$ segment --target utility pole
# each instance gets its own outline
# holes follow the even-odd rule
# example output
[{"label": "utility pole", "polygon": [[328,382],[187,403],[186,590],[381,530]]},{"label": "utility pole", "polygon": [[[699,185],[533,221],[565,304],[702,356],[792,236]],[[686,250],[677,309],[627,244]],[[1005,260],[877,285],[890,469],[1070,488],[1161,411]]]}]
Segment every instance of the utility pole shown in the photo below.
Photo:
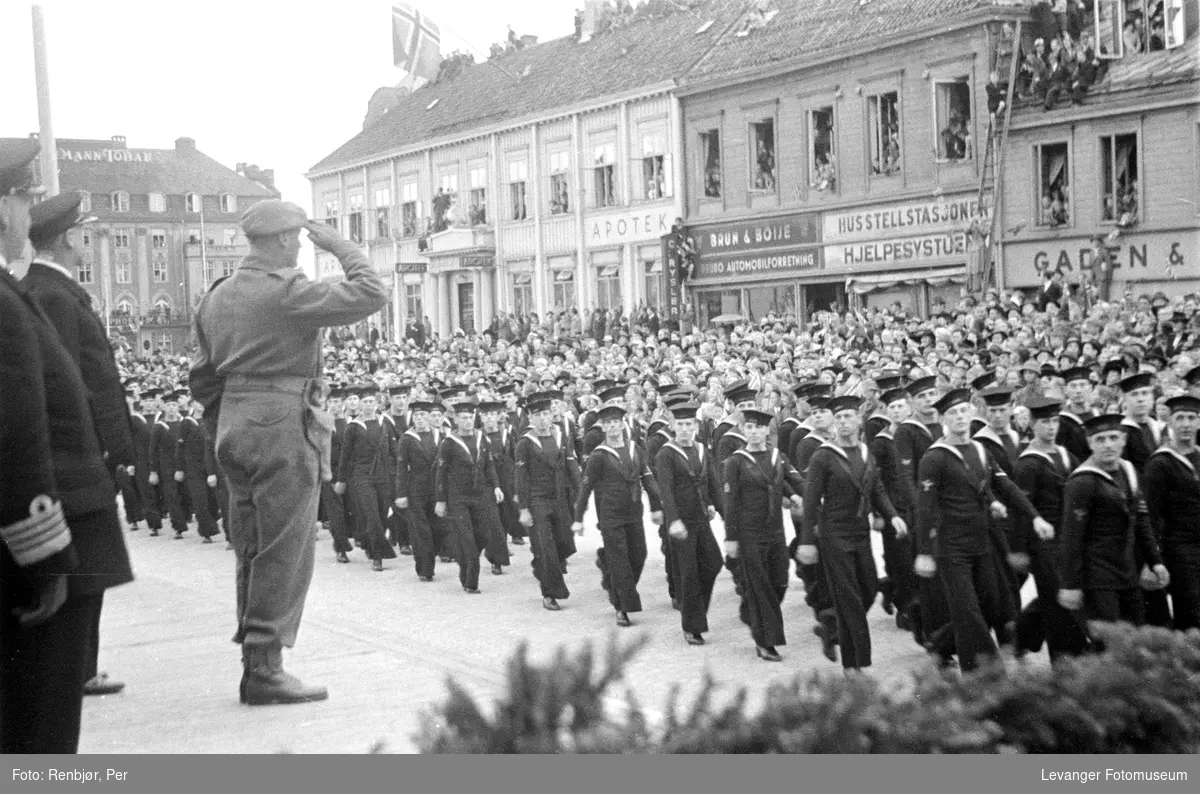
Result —
[{"label": "utility pole", "polygon": [[37,5],[32,5],[32,16],[33,39],[39,122],[39,139],[41,150],[42,183],[46,188],[48,197],[59,194],[59,185],[57,159],[57,148],[52,126],[48,71],[48,62],[45,39],[45,26],[42,8]]}]

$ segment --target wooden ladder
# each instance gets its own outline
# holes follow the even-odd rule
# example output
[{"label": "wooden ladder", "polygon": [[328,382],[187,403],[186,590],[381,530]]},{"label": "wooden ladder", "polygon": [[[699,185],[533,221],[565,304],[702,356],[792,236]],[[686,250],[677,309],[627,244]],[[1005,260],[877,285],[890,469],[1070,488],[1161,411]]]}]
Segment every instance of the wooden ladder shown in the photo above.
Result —
[{"label": "wooden ladder", "polygon": [[[987,137],[977,196],[981,216],[979,222],[986,231],[979,244],[975,266],[968,280],[968,293],[981,294],[996,283],[995,264],[999,248],[998,230],[1000,226],[1000,215],[997,197],[1002,189],[1003,168],[1014,94],[1019,65],[1022,22],[1017,20],[1014,26],[1010,50],[1007,54],[1001,52],[1002,43],[998,36],[994,48],[993,69],[1000,73],[1004,57],[1008,59],[1007,69],[1008,79],[1004,108],[995,121],[989,116]],[[995,127],[998,122],[1000,128],[998,134]]]}]

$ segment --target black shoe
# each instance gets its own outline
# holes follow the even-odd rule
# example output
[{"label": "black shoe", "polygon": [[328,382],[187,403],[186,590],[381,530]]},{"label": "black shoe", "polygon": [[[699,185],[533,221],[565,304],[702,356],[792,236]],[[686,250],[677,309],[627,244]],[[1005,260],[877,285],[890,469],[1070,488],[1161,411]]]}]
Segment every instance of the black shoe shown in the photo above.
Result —
[{"label": "black shoe", "polygon": [[405,544],[400,546],[399,551],[400,555],[410,556],[414,553],[410,545]]},{"label": "black shoe", "polygon": [[756,646],[756,654],[759,659],[772,662],[782,662],[782,657],[781,656],[774,647],[766,647]]},{"label": "black shoe", "polygon": [[433,581],[433,577],[431,576],[419,575],[418,577],[419,581],[428,583]]},{"label": "black shoe", "polygon": [[813,627],[813,632],[822,640],[822,652],[827,659],[832,662],[837,662],[838,658],[836,640],[832,633],[823,624],[818,624]]},{"label": "black shoe", "polygon": [[628,627],[632,625],[632,623],[627,613],[619,610],[616,614],[616,625],[623,627]]},{"label": "black shoe", "polygon": [[501,565],[497,564],[493,564],[491,567],[491,573],[494,575],[501,575],[504,573]]},{"label": "black shoe", "polygon": [[482,592],[477,588],[472,588],[464,587],[464,591],[469,594],[479,594]]},{"label": "black shoe", "polygon": [[525,545],[526,543],[525,538],[512,538],[511,540],[512,544],[517,545]]},{"label": "black shoe", "polygon": [[125,687],[124,682],[111,681],[108,677],[106,673],[100,673],[85,683],[83,693],[86,696],[102,696],[121,692]]},{"label": "black shoe", "polygon": [[886,615],[893,615],[895,611],[893,601],[893,587],[891,581],[886,579],[880,582],[880,592],[882,597],[881,606]]},{"label": "black shoe", "polygon": [[346,552],[342,551],[337,553],[336,558],[337,563],[349,563],[349,559]]},{"label": "black shoe", "polygon": [[897,628],[903,631],[913,631],[913,626],[911,620],[903,611],[896,613],[895,621]]},{"label": "black shoe", "polygon": [[173,539],[177,540],[183,538],[183,531],[179,530],[177,530],[174,535]]},{"label": "black shoe", "polygon": [[671,601],[672,608],[676,610],[681,610],[681,601],[677,598],[672,598]]},{"label": "black shoe", "polygon": [[690,645],[697,646],[704,645],[705,641],[701,634],[697,633],[684,632],[685,641]]},{"label": "black shoe", "polygon": [[158,529],[151,529],[149,534],[151,537],[155,537],[159,536],[160,533]]},{"label": "black shoe", "polygon": [[550,611],[560,611],[561,607],[555,599],[551,597],[543,597],[543,608]]},{"label": "black shoe", "polygon": [[211,537],[205,537],[201,540],[203,544],[210,544],[213,542]]},{"label": "black shoe", "polygon": [[453,562],[453,558],[443,555],[438,558],[443,563],[449,564],[449,563]]},{"label": "black shoe", "polygon": [[372,561],[372,570],[378,572],[382,572],[384,569],[382,559],[376,559]]}]

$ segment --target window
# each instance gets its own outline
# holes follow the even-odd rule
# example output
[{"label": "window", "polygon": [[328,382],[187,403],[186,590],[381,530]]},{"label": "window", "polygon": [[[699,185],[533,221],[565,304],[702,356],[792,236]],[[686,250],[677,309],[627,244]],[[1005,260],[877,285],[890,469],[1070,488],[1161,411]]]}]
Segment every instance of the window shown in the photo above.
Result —
[{"label": "window", "polygon": [[376,187],[374,191],[374,204],[375,220],[374,235],[375,239],[391,239],[390,219],[391,197],[390,187]]},{"label": "window", "polygon": [[469,221],[471,225],[485,225],[487,221],[487,169],[485,164],[479,164],[470,166],[469,175],[470,192],[469,197]]},{"label": "window", "polygon": [[576,297],[573,270],[553,271],[553,306],[556,311],[568,310],[576,306]]},{"label": "window", "polygon": [[1138,142],[1136,133],[1100,137],[1100,151],[1102,175],[1101,221],[1113,222],[1122,227],[1135,224],[1140,218],[1139,165]]},{"label": "window", "polygon": [[523,160],[509,162],[508,169],[510,212],[511,219],[515,221],[524,221],[527,217],[527,196],[528,162]]},{"label": "window", "polygon": [[201,243],[201,235],[199,229],[188,229],[187,234],[187,243],[193,245],[197,245]]},{"label": "window", "polygon": [[701,182],[704,187],[704,197],[709,198],[720,198],[722,193],[721,151],[719,130],[711,129],[700,133],[700,150]]},{"label": "window", "polygon": [[164,331],[158,331],[153,334],[153,339],[155,347],[155,351],[162,354],[169,355],[173,353],[173,342],[170,332]]},{"label": "window", "polygon": [[592,147],[593,163],[592,206],[597,207],[608,207],[617,205],[615,178],[616,146],[615,140],[597,144]]},{"label": "window", "polygon": [[130,232],[126,229],[117,229],[113,231],[114,248],[129,248],[129,240]]},{"label": "window", "polygon": [[406,317],[420,319],[424,316],[423,309],[422,284],[405,284],[405,309]]},{"label": "window", "polygon": [[945,161],[955,161],[973,158],[973,150],[970,131],[971,123],[971,90],[968,76],[962,76],[951,80],[934,82],[935,100],[935,120],[937,159]]},{"label": "window", "polygon": [[216,263],[212,260],[208,260],[202,263],[202,280],[206,290],[212,283],[215,279],[215,269]]},{"label": "window", "polygon": [[117,313],[128,316],[132,316],[135,312],[135,308],[132,300],[126,297],[122,297],[118,302],[116,308]]},{"label": "window", "polygon": [[512,313],[517,314],[528,314],[534,311],[532,273],[517,273],[512,275],[513,287]]},{"label": "window", "polygon": [[776,191],[776,175],[774,123],[773,119],[765,119],[750,124],[750,140],[752,144],[750,170],[750,189],[755,191],[772,192]]},{"label": "window", "polygon": [[220,211],[224,213],[235,213],[237,210],[237,205],[236,196],[229,194],[223,194],[220,198]]},{"label": "window", "polygon": [[86,213],[91,212],[92,208],[91,203],[91,196],[90,192],[84,191],[79,191],[81,198],[81,203],[79,208],[81,213]]},{"label": "window", "polygon": [[157,315],[159,320],[165,322],[170,320],[170,316],[172,312],[172,306],[170,300],[164,296],[161,296],[156,299],[154,304],[153,313]]},{"label": "window", "polygon": [[870,163],[870,173],[874,176],[897,176],[900,172],[900,137],[898,92],[893,91],[868,96],[867,112],[868,116],[868,140]]},{"label": "window", "polygon": [[237,229],[227,228],[222,230],[223,236],[223,245],[228,246],[233,246],[237,245]]},{"label": "window", "polygon": [[154,249],[162,249],[166,247],[166,235],[164,230],[155,229],[151,231],[151,247]]},{"label": "window", "polygon": [[348,235],[350,240],[355,243],[361,243],[363,240],[363,193],[351,193],[348,198],[349,207],[348,226]]},{"label": "window", "polygon": [[331,226],[335,230],[339,228],[339,220],[340,204],[337,198],[327,198],[324,203],[324,214],[326,224]]},{"label": "window", "polygon": [[834,191],[836,187],[836,141],[835,118],[833,105],[810,110],[808,115],[809,127],[809,158],[808,163],[810,179],[810,185],[819,191]]},{"label": "window", "polygon": [[93,283],[93,256],[91,251],[86,251],[81,258],[80,264],[77,269],[77,279],[80,284],[88,284]]},{"label": "window", "polygon": [[566,149],[550,153],[549,157],[550,173],[550,190],[549,195],[551,215],[564,214],[570,211],[570,182],[569,178],[570,170],[570,153]]},{"label": "window", "polygon": [[456,216],[456,209],[458,201],[458,175],[456,171],[439,173],[438,188],[433,200],[433,231],[439,232],[449,228]]},{"label": "window", "polygon": [[80,234],[81,242],[81,247],[86,248],[90,248],[92,244],[92,234],[90,230],[86,229],[82,229]]},{"label": "window", "polygon": [[[1184,0],[1164,0],[1163,9],[1165,20],[1159,23],[1163,25],[1163,36],[1165,47],[1171,49],[1181,46],[1186,38],[1184,7]],[[1154,30],[1151,32],[1151,49],[1154,49]]]},{"label": "window", "polygon": [[116,251],[115,258],[115,270],[116,282],[120,284],[128,284],[132,282],[131,274],[132,266],[132,259],[129,250]]},{"label": "window", "polygon": [[608,309],[613,309],[621,307],[620,267],[616,265],[609,265],[597,269],[597,290],[596,301],[599,306]]},{"label": "window", "polygon": [[645,200],[658,200],[671,195],[671,179],[667,171],[667,160],[666,129],[659,123],[641,132],[642,186]]},{"label": "window", "polygon": [[152,273],[153,282],[164,283],[168,280],[168,274],[167,261],[165,255],[161,253],[155,253],[153,256]]},{"label": "window", "polygon": [[1070,173],[1068,147],[1066,142],[1038,144],[1034,146],[1035,180],[1036,189],[1035,204],[1037,215],[1037,225],[1054,228],[1070,224],[1071,212]]},{"label": "window", "polygon": [[232,260],[226,260],[221,263],[221,272],[223,277],[227,277],[232,276],[236,268],[236,262]]},{"label": "window", "polygon": [[149,211],[157,213],[160,212],[165,212],[166,208],[165,203],[165,197],[163,193],[153,192],[149,194],[148,199]]},{"label": "window", "polygon": [[115,212],[129,212],[129,193],[122,191],[115,191],[110,196],[110,209]]},{"label": "window", "polygon": [[188,213],[198,213],[202,212],[202,196],[197,193],[188,193],[185,198],[185,211]]},{"label": "window", "polygon": [[400,188],[401,196],[401,230],[403,237],[409,238],[417,235],[419,230],[419,216],[420,212],[418,198],[418,185],[416,181],[409,181],[401,184]]},{"label": "window", "polygon": [[642,263],[644,273],[644,295],[645,303],[648,307],[661,308],[663,304],[662,299],[663,295],[661,254],[660,247],[656,245],[649,245],[640,247],[638,260]]}]

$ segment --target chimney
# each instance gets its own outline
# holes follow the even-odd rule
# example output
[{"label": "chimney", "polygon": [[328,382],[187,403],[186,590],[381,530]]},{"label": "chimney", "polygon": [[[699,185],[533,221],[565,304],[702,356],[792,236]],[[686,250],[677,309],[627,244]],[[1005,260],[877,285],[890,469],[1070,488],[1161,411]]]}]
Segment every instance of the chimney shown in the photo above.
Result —
[{"label": "chimney", "polygon": [[607,0],[584,0],[584,6],[582,24],[580,34],[579,43],[585,43],[591,40],[596,32],[597,26],[604,9],[608,4]]},{"label": "chimney", "polygon": [[126,148],[126,137],[122,135],[115,135],[111,137],[111,141],[113,148]]},{"label": "chimney", "polygon": [[265,169],[261,171],[263,181],[266,183],[269,188],[273,190],[275,188],[274,177],[274,169]]},{"label": "chimney", "polygon": [[196,144],[194,139],[189,137],[181,137],[176,139],[175,144],[176,151],[181,152],[187,151],[192,152],[196,151]]}]

